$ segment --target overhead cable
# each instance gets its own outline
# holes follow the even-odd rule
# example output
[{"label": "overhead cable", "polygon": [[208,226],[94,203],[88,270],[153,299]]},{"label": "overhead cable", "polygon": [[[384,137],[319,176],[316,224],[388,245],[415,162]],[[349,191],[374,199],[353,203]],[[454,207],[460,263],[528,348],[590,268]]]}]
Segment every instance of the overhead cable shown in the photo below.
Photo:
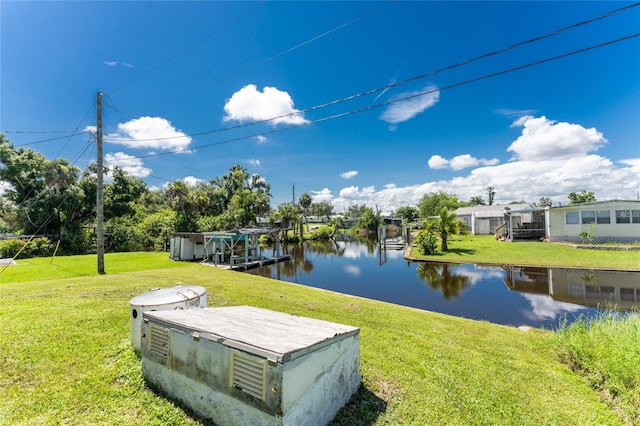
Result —
[{"label": "overhead cable", "polygon": [[145,77],[163,67],[189,51],[213,36],[236,23],[241,19],[248,15],[264,3],[267,1],[264,0],[258,3],[257,3],[233,19],[227,22],[223,25],[199,40],[162,62],[152,67],[136,77],[109,91],[109,93],[114,93],[122,89],[132,83]]},{"label": "overhead cable", "polygon": [[179,100],[206,89],[215,84],[235,76],[241,73],[278,58],[324,37],[353,24],[388,7],[393,3],[400,1],[398,0],[392,0],[382,6],[381,6],[338,26],[324,32],[298,44],[282,51],[276,54],[261,60],[204,85],[177,97],[173,98],[162,104],[158,105],[159,107],[163,107]]},{"label": "overhead cable", "polygon": [[[305,123],[292,125],[287,127],[265,131],[253,134],[229,139],[213,143],[176,150],[139,156],[129,157],[138,159],[161,156],[192,151],[200,149],[239,141],[293,129],[312,124],[331,120],[379,108],[385,106],[437,92],[454,88],[528,68],[556,60],[564,58],[638,37],[640,33],[630,35],[576,50],[496,72],[445,86],[440,88],[432,89],[420,92],[407,96],[349,111],[340,113],[309,121]],[[194,136],[212,133],[217,131],[196,133],[188,136]],[[158,138],[156,139],[144,139],[147,140],[163,140],[172,138]]]},{"label": "overhead cable", "polygon": [[198,136],[232,130],[270,122],[339,104],[376,93],[384,91],[433,76],[437,74],[470,64],[479,60],[491,57],[514,49],[529,44],[548,38],[555,36],[566,31],[598,21],[635,7],[640,6],[640,1],[606,13],[593,18],[566,26],[543,35],[512,44],[506,47],[493,51],[444,67],[422,74],[397,82],[392,83],[345,97],[296,111],[292,113],[277,116],[269,118],[207,131],[198,132],[180,136],[172,136],[161,138],[138,139],[116,138],[107,139],[112,142],[143,141],[167,140]]}]

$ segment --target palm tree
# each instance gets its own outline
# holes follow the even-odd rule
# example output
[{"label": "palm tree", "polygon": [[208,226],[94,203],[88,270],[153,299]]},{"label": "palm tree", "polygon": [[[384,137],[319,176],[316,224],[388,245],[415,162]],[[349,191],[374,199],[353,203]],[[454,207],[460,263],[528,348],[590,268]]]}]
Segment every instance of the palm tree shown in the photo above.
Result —
[{"label": "palm tree", "polygon": [[428,262],[420,262],[416,270],[416,272],[420,280],[425,282],[429,287],[435,290],[441,289],[444,298],[448,300],[458,298],[465,288],[467,288],[471,279],[463,274],[458,275],[452,272],[457,267],[447,264],[443,264],[439,265]]},{"label": "palm tree", "polygon": [[482,196],[474,196],[472,197],[471,197],[469,202],[471,206],[486,205],[486,203]]},{"label": "palm tree", "polygon": [[447,239],[452,235],[459,235],[464,230],[465,226],[454,213],[449,211],[447,208],[442,208],[439,219],[435,225],[440,236],[441,240],[441,251],[448,251]]},{"label": "palm tree", "polygon": [[310,194],[308,193],[304,193],[300,196],[299,200],[299,204],[302,208],[304,213],[305,218],[305,222],[307,226],[307,232],[309,232],[309,229],[307,219],[306,221],[307,215],[307,210],[309,206],[310,206],[312,202],[312,198]]}]

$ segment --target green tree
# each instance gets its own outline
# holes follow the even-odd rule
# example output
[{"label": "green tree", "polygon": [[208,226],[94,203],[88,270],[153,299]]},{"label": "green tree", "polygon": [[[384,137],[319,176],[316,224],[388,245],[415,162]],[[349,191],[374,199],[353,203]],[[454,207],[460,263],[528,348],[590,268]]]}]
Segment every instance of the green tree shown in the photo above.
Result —
[{"label": "green tree", "polygon": [[419,212],[417,208],[413,206],[404,206],[397,208],[395,216],[402,218],[405,223],[410,223],[414,222],[417,217]]},{"label": "green tree", "polygon": [[469,202],[470,206],[486,205],[486,203],[482,196],[474,196],[470,198]]},{"label": "green tree", "polygon": [[582,190],[580,193],[572,192],[568,193],[569,204],[578,204],[582,203],[595,202],[596,200],[594,192],[587,192],[586,190]]},{"label": "green tree", "polygon": [[487,186],[488,204],[489,206],[493,205],[494,200],[495,198],[495,194],[496,194],[494,186],[489,186],[488,188]]},{"label": "green tree", "polygon": [[170,239],[170,234],[175,230],[176,214],[173,210],[167,208],[163,210],[143,216],[145,217],[142,220],[137,226],[140,233],[144,237],[143,245],[146,250],[150,250],[160,251],[165,250],[169,243]]},{"label": "green tree", "polygon": [[464,222],[460,221],[456,215],[445,207],[441,209],[439,217],[434,220],[429,220],[427,225],[425,228],[427,232],[434,232],[438,233],[441,239],[441,251],[448,251],[448,239],[453,235],[458,235],[466,230]]},{"label": "green tree", "polygon": [[365,206],[364,210],[362,214],[359,218],[358,222],[356,226],[360,230],[371,233],[376,233],[378,228],[382,222],[379,211],[375,212],[371,207]]},{"label": "green tree", "polygon": [[455,210],[463,204],[456,195],[447,193],[443,191],[438,191],[440,192],[425,194],[422,198],[418,205],[419,214],[421,218],[426,219],[430,217],[438,216],[443,208],[453,211]]},{"label": "green tree", "polygon": [[310,194],[308,193],[303,193],[299,198],[299,204],[303,211],[305,219],[305,222],[307,226],[307,232],[309,231],[308,224],[306,218],[308,215],[308,208],[311,206],[312,202],[312,198]]},{"label": "green tree", "polygon": [[147,185],[142,179],[128,175],[122,168],[115,167],[112,172],[113,180],[104,186],[104,213],[105,221],[113,217],[118,217],[135,214],[137,206],[141,196],[148,191]]},{"label": "green tree", "polygon": [[[30,149],[20,148],[16,149],[4,135],[0,133],[0,181],[4,181],[8,186],[2,195],[4,204],[11,206],[11,216],[5,215],[14,231],[51,235],[62,240],[67,245],[66,237],[69,229],[82,228],[87,201],[83,189],[78,184],[80,169],[63,159],[48,160],[40,154]],[[7,212],[8,207],[2,209]]]},{"label": "green tree", "polygon": [[541,197],[538,202],[534,203],[533,204],[534,207],[550,207],[552,206],[552,202],[550,198],[548,197]]},{"label": "green tree", "polygon": [[288,241],[288,229],[293,228],[295,234],[296,225],[301,224],[301,216],[299,208],[295,205],[291,203],[283,203],[278,206],[276,210],[273,211],[271,216],[273,221],[280,221],[283,235],[281,236],[284,241]]},{"label": "green tree", "polygon": [[310,214],[315,216],[324,217],[330,218],[333,213],[333,209],[332,205],[328,202],[318,202],[316,203],[312,203],[310,207]]},{"label": "green tree", "polygon": [[345,227],[345,222],[343,217],[341,216],[336,216],[330,220],[330,224],[333,226],[333,230],[330,235],[330,238],[333,238],[337,232]]},{"label": "green tree", "polygon": [[458,267],[447,263],[440,265],[427,262],[420,262],[416,270],[418,276],[420,280],[426,282],[429,287],[435,290],[441,289],[444,298],[448,300],[457,298],[470,283],[469,277],[463,274],[457,275],[451,271]]},{"label": "green tree", "polygon": [[347,217],[354,218],[359,218],[364,215],[364,213],[371,207],[369,207],[364,204],[362,205],[355,204],[353,205],[348,207],[347,211],[346,212]]}]

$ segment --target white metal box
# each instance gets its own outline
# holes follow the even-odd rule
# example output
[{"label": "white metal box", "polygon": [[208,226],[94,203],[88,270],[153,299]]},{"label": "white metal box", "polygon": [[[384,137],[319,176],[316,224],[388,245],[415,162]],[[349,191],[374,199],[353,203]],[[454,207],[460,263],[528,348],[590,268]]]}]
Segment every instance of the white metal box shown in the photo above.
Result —
[{"label": "white metal box", "polygon": [[135,297],[130,300],[130,340],[132,345],[135,349],[140,350],[140,338],[143,312],[150,311],[185,309],[194,308],[205,308],[207,305],[207,292],[206,288],[196,285],[186,285],[179,284],[168,288],[157,288]]},{"label": "white metal box", "polygon": [[330,422],[360,385],[359,328],[247,306],[173,311],[144,312],[141,339],[142,369],[146,379],[163,390],[170,397],[180,400],[200,415],[222,425],[324,425]]}]

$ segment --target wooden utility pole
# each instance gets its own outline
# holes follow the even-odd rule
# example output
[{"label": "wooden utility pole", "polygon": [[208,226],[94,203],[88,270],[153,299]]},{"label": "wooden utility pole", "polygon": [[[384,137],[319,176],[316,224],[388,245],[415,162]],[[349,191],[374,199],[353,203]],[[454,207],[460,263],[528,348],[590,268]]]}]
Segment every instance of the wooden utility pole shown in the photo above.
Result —
[{"label": "wooden utility pole", "polygon": [[97,92],[97,128],[96,132],[97,144],[97,178],[96,213],[96,240],[97,262],[97,272],[104,275],[104,223],[103,200],[103,156],[102,123],[102,93]]}]

